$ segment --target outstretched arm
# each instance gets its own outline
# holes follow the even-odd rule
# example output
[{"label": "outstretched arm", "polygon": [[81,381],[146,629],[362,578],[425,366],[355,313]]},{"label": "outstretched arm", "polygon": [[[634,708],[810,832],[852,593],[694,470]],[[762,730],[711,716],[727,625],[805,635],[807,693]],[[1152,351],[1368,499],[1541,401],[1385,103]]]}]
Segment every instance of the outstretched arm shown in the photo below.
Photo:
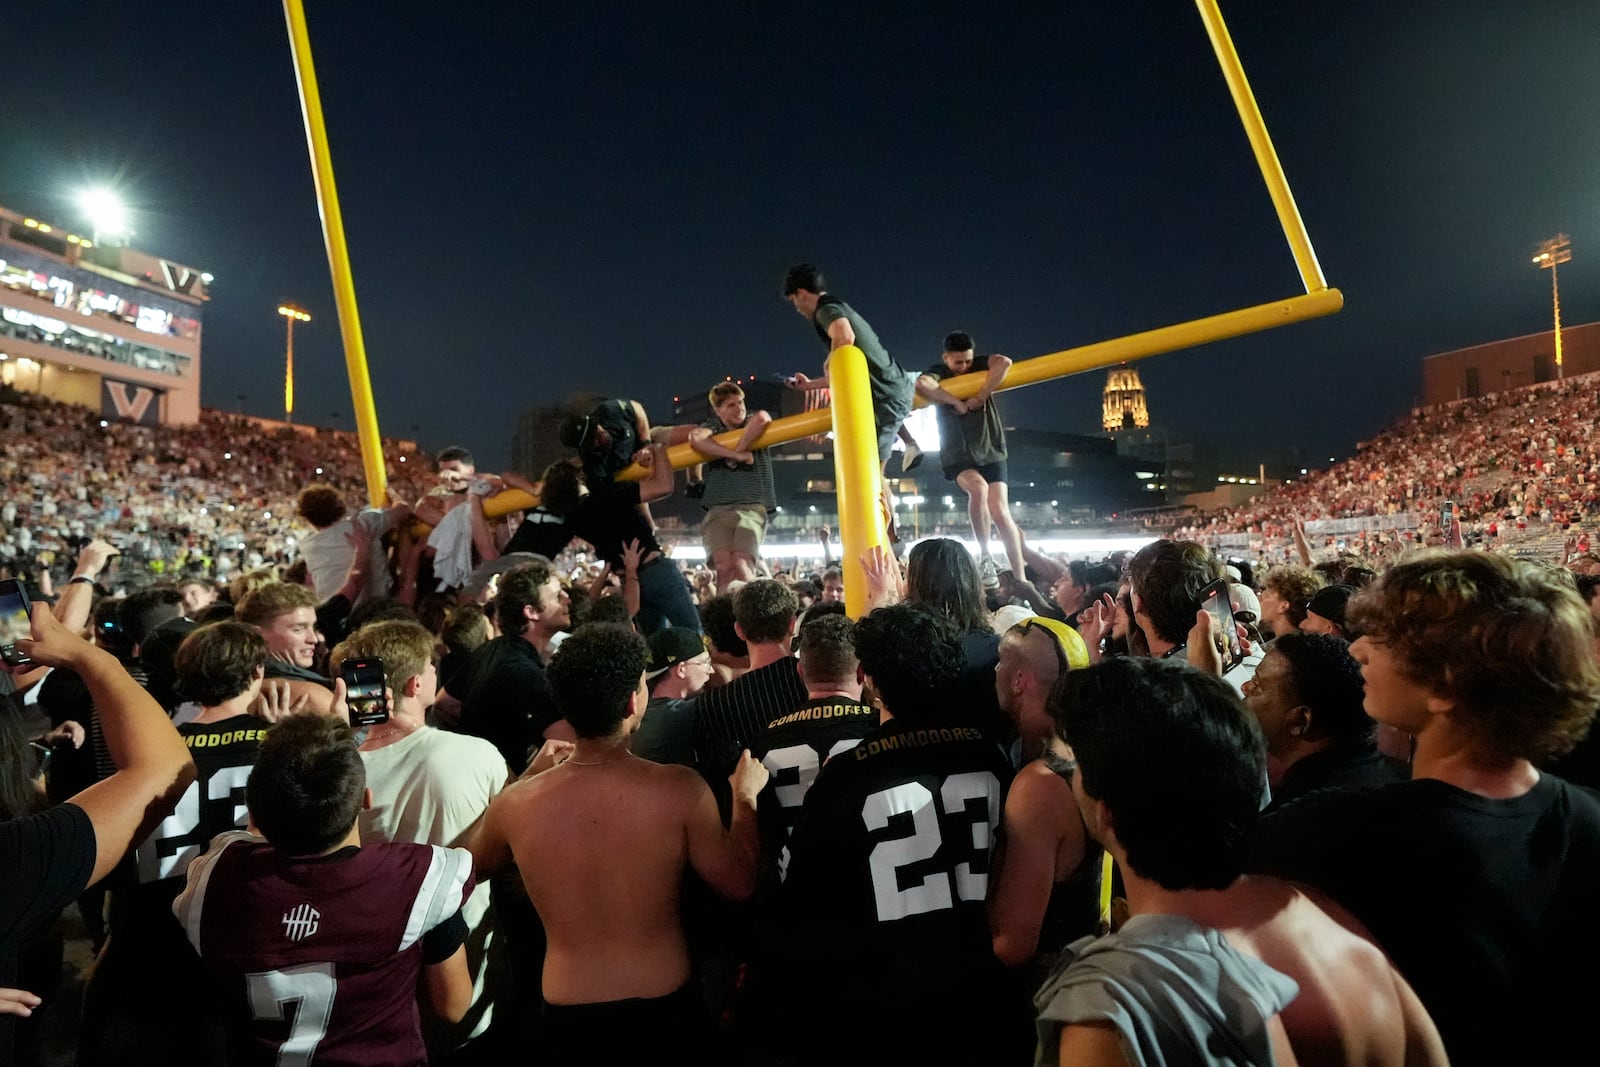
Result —
[{"label": "outstretched arm", "polygon": [[187,748],[163,709],[123,668],[113,655],[93,646],[65,628],[42,602],[32,605],[32,638],[17,642],[19,650],[42,665],[72,669],[81,676],[99,713],[106,743],[118,771],[70,799],[87,814],[95,832],[96,858],[89,884],[100,881],[156,823],[170,813],[196,773]]}]

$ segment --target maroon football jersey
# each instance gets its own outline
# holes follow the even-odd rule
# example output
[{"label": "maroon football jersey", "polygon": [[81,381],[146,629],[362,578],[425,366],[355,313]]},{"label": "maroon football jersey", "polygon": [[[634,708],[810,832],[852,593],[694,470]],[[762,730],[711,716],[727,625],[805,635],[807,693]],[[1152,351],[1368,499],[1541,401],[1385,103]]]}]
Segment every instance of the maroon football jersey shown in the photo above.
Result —
[{"label": "maroon football jersey", "polygon": [[374,844],[315,859],[288,859],[251,834],[232,832],[218,836],[189,872],[187,886],[173,910],[209,971],[224,981],[239,1024],[229,1026],[234,1062],[251,1064],[382,1065],[410,1065],[426,1063],[417,999],[422,936],[456,914],[474,884],[471,855],[464,850],[412,844]]}]

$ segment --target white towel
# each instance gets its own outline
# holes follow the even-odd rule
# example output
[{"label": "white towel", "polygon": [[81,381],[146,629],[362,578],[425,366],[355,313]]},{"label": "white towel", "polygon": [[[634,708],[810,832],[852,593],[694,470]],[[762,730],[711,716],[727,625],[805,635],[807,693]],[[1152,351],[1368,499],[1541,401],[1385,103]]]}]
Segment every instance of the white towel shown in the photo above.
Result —
[{"label": "white towel", "polygon": [[449,511],[429,535],[428,543],[435,551],[433,567],[438,582],[437,589],[458,588],[466,583],[472,572],[472,533],[469,508],[477,506],[475,500],[469,500]]}]

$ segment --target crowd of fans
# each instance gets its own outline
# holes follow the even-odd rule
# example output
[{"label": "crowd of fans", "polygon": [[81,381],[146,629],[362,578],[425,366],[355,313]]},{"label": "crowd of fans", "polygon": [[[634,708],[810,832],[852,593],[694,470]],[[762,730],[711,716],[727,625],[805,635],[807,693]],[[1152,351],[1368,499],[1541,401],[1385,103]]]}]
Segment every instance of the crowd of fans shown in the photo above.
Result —
[{"label": "crowd of fans", "polygon": [[1342,539],[1350,551],[1376,555],[1392,537],[1437,525],[1443,501],[1454,502],[1467,541],[1514,542],[1519,532],[1546,529],[1562,532],[1584,528],[1600,516],[1600,448],[1591,432],[1600,413],[1593,374],[1415,409],[1410,416],[1359,445],[1354,455],[1330,468],[1273,488],[1238,507],[1223,509],[1179,530],[1178,535],[1204,540],[1246,533],[1262,553],[1279,559],[1289,549],[1295,521],[1410,515],[1414,520],[1395,532],[1360,531],[1323,537],[1329,548]]},{"label": "crowd of fans", "polygon": [[[307,531],[295,514],[296,495],[309,482],[324,481],[354,496],[364,482],[362,461],[354,434],[265,428],[253,420],[209,410],[192,426],[149,426],[105,419],[88,409],[0,386],[0,478],[8,488],[0,508],[0,569],[36,580],[41,569],[62,578],[82,543],[97,536],[120,547],[128,579],[142,583],[146,576],[190,575],[222,578],[269,563],[290,563],[296,556],[296,541]],[[411,500],[430,477],[427,457],[386,440],[383,447],[395,494]],[[411,478],[408,464],[424,468]]]},{"label": "crowd of fans", "polygon": [[[1567,384],[1420,412],[1336,470],[1228,521],[1292,543],[1297,560],[1260,569],[1184,536],[1094,561],[1058,561],[1023,548],[1023,566],[988,573],[959,542],[937,537],[863,559],[866,610],[847,619],[839,567],[682,570],[660,551],[647,505],[673,486],[661,439],[622,406],[616,440],[583,426],[573,440],[611,450],[552,465],[538,485],[480,473],[466,449],[445,449],[383,509],[350,509],[359,463],[348,438],[260,431],[216,413],[186,430],[107,425],[75,408],[6,396],[0,465],[30,489],[2,519],[18,571],[56,570],[23,632],[10,632],[0,731],[0,856],[13,872],[0,903],[0,1058],[36,1052],[35,1014],[61,996],[60,910],[76,901],[97,950],[76,1030],[79,1063],[372,1063],[633,1062],[645,1055],[692,1063],[1490,1063],[1560,1060],[1582,1045],[1600,878],[1600,779],[1588,734],[1600,697],[1594,575],[1466,545],[1465,530],[1505,515],[1574,522],[1592,505],[1593,448],[1577,429],[1595,402]],[[1423,546],[1321,559],[1296,521],[1405,510],[1446,493],[1464,520]],[[496,520],[482,503],[505,487],[539,490],[533,510]],[[641,483],[615,481],[629,461],[648,467]]]}]

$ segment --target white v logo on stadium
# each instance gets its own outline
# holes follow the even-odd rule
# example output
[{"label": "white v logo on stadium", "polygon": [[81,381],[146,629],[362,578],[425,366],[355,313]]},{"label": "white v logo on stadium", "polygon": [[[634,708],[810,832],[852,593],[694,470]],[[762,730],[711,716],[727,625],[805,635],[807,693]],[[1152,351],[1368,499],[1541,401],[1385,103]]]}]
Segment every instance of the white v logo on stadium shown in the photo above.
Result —
[{"label": "white v logo on stadium", "polygon": [[292,941],[297,942],[317,932],[321,913],[308,903],[302,903],[284,914],[282,922],[285,928],[285,934]]},{"label": "white v logo on stadium", "polygon": [[149,387],[102,377],[102,415],[131,421],[145,425],[155,425],[159,423],[159,407],[155,402],[161,391]]}]

